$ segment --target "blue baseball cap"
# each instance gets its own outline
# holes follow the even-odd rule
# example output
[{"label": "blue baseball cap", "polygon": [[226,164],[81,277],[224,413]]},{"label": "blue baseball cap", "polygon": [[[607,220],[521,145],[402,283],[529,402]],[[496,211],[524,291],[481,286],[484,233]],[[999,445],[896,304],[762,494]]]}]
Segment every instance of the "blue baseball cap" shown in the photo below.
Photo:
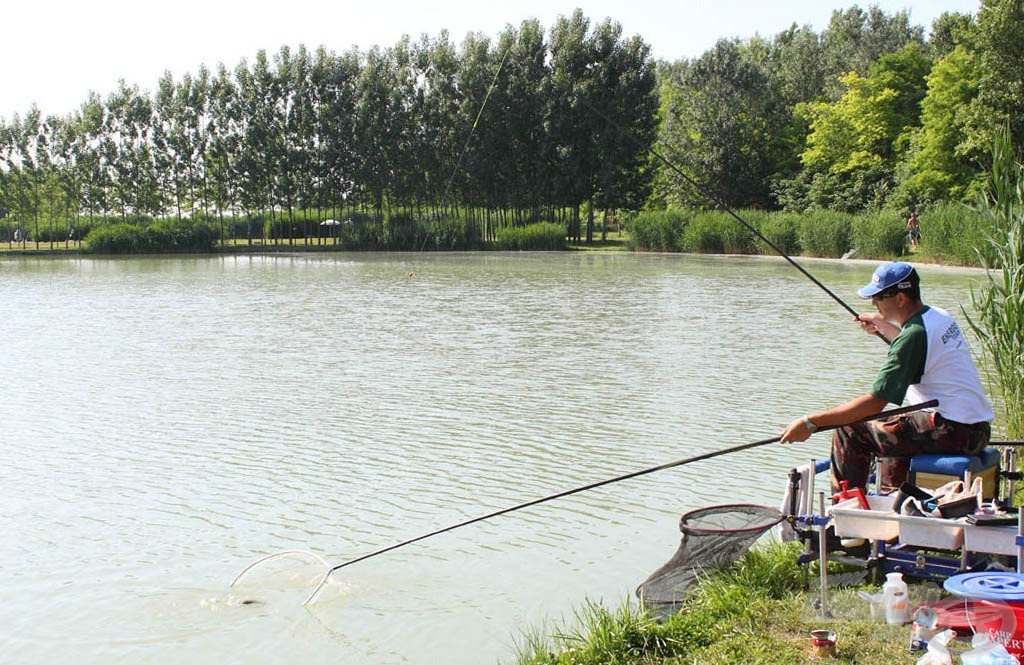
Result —
[{"label": "blue baseball cap", "polygon": [[893,287],[902,290],[909,289],[919,284],[919,278],[913,266],[904,262],[888,262],[879,266],[874,272],[870,283],[859,289],[857,293],[861,298],[869,299],[881,292]]}]

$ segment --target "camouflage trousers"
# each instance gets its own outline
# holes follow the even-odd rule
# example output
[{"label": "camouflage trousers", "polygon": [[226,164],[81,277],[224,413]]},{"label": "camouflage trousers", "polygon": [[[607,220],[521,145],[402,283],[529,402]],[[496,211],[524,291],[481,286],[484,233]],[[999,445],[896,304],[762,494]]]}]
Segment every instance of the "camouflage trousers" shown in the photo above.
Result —
[{"label": "camouflage trousers", "polygon": [[881,420],[870,421],[847,426],[835,430],[832,438],[831,477],[833,492],[839,492],[839,481],[846,480],[850,488],[866,488],[872,465],[876,458],[880,492],[887,493],[897,490],[907,479],[911,457],[920,453],[978,454],[988,444],[991,433],[990,424],[985,422],[968,425],[946,420],[939,413],[922,411]]}]

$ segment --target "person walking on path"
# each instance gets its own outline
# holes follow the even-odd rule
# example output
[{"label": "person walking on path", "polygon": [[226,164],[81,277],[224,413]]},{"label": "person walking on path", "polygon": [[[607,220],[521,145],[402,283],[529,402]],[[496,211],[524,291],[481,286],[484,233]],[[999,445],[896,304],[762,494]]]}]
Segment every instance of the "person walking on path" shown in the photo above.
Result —
[{"label": "person walking on path", "polygon": [[[896,491],[907,479],[911,457],[921,452],[976,455],[988,444],[991,434],[990,421],[995,417],[962,331],[947,311],[922,303],[918,272],[907,262],[887,262],[876,268],[871,281],[857,292],[861,298],[870,299],[877,311],[858,315],[855,319],[868,334],[880,333],[892,340],[886,359],[879,368],[870,391],[839,406],[792,420],[780,436],[780,443],[804,441],[820,427],[842,425],[832,432],[831,476],[833,492],[839,492],[842,480],[866,492],[872,462],[876,460],[881,492]],[[905,399],[912,405],[936,399],[937,407],[885,419],[844,425],[878,413],[889,404],[902,404]]]}]

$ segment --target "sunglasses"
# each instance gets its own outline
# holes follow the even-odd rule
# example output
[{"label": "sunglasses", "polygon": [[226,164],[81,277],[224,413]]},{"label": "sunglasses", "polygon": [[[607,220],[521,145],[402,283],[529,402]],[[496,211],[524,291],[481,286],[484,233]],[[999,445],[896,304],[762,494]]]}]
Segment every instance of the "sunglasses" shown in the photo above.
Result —
[{"label": "sunglasses", "polygon": [[871,297],[871,300],[874,302],[884,300],[896,296],[900,291],[897,289],[891,289],[889,290],[880,292]]}]

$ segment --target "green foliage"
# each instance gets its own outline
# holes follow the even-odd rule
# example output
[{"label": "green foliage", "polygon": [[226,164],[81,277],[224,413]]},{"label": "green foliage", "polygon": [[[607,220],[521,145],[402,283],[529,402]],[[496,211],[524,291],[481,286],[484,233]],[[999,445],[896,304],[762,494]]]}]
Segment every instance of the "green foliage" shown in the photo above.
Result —
[{"label": "green foliage", "polygon": [[852,216],[847,214],[821,210],[810,212],[803,217],[798,234],[803,253],[810,256],[827,257],[840,257],[852,248],[851,240]]},{"label": "green foliage", "polygon": [[979,265],[979,251],[986,259],[992,256],[986,239],[993,228],[990,220],[976,210],[960,203],[939,203],[918,212],[921,222],[921,252],[933,260],[956,265]]},{"label": "green foliage", "polygon": [[806,637],[796,646],[772,634],[769,626],[780,621],[799,624],[799,606],[795,612],[789,605],[805,585],[805,571],[797,563],[798,544],[772,542],[749,551],[730,569],[718,572],[701,581],[679,611],[660,623],[632,604],[625,603],[613,612],[589,601],[576,615],[576,626],[556,631],[548,638],[535,631],[519,647],[518,665],[594,665],[667,662],[733,663],[742,662],[802,662],[806,657]]},{"label": "green foliage", "polygon": [[962,201],[976,173],[976,155],[966,148],[967,132],[965,110],[976,96],[981,75],[979,58],[962,46],[958,46],[935,64],[927,78],[927,93],[921,104],[921,127],[913,133],[900,184],[906,205],[919,206],[923,203],[945,200]]},{"label": "green foliage", "polygon": [[806,580],[806,573],[796,562],[796,558],[791,556],[793,547],[771,540],[759,547],[751,549],[730,568],[707,581],[703,586],[707,596],[715,596],[715,590],[724,590],[731,587],[759,590],[764,596],[774,599],[786,598],[804,587]]},{"label": "green foliage", "polygon": [[715,211],[698,213],[693,216],[691,223],[684,227],[682,235],[683,246],[688,252],[706,253],[757,254],[756,236],[752,231],[726,213]]},{"label": "green foliage", "polygon": [[576,614],[576,628],[556,633],[549,641],[535,635],[528,640],[528,650],[521,649],[518,661],[521,665],[605,665],[611,663],[627,663],[684,656],[689,650],[709,645],[713,634],[712,625],[685,617],[675,617],[666,623],[660,623],[634,605],[625,603],[613,611],[589,601]]},{"label": "green foliage", "polygon": [[987,239],[992,258],[982,256],[982,262],[986,269],[987,280],[976,290],[972,290],[972,303],[977,316],[965,315],[979,340],[992,370],[990,379],[999,387],[1008,438],[1024,437],[1024,169],[1014,158],[1008,129],[999,134],[993,148],[993,164],[987,197],[980,202],[980,209],[992,223],[992,230]]},{"label": "green foliage", "polygon": [[1019,0],[984,0],[977,13],[976,28],[970,39],[981,58],[978,94],[972,105],[971,138],[976,141],[979,153],[988,149],[997,138],[1005,125],[1009,125],[1012,144],[1019,147],[1024,143],[1024,8]]},{"label": "green foliage", "polygon": [[679,252],[684,250],[684,231],[692,216],[677,209],[668,210],[651,210],[624,215],[622,222],[629,231],[632,247],[639,250]]},{"label": "green foliage", "polygon": [[426,222],[424,230],[426,237],[425,249],[446,250],[460,250],[473,249],[480,246],[479,229],[468,219],[442,218]]},{"label": "green foliage", "polygon": [[498,229],[494,245],[496,249],[507,250],[535,251],[540,250],[548,251],[566,249],[566,236],[565,229],[560,225],[548,223],[536,223],[520,227],[505,227]]},{"label": "green foliage", "polygon": [[140,224],[118,223],[95,228],[85,239],[86,249],[91,252],[109,254],[136,254],[141,252],[144,229]]},{"label": "green foliage", "polygon": [[[771,70],[762,63],[754,47],[723,39],[698,59],[679,67],[663,68],[663,121],[660,140],[676,158],[678,168],[717,200],[734,207],[771,206],[770,177],[792,154],[788,129],[790,118]],[[707,205],[705,198],[674,170],[664,172],[658,184],[657,198],[679,205]]]},{"label": "green foliage", "polygon": [[[801,250],[799,238],[800,215],[793,213],[773,213],[762,215],[755,225],[763,236],[776,248],[787,255],[799,254]],[[774,249],[759,239],[758,246],[760,254],[772,255],[776,253],[776,249]]]},{"label": "green foliage", "polygon": [[150,224],[138,223],[118,223],[95,227],[86,237],[84,241],[87,250],[95,253],[116,254],[163,253],[188,252],[211,252],[219,239],[217,231],[207,222],[193,220],[161,219]]},{"label": "green foliage", "polygon": [[898,212],[889,210],[869,212],[854,217],[850,232],[852,248],[856,250],[858,256],[876,258],[897,258],[907,251],[907,233],[903,216]]}]

